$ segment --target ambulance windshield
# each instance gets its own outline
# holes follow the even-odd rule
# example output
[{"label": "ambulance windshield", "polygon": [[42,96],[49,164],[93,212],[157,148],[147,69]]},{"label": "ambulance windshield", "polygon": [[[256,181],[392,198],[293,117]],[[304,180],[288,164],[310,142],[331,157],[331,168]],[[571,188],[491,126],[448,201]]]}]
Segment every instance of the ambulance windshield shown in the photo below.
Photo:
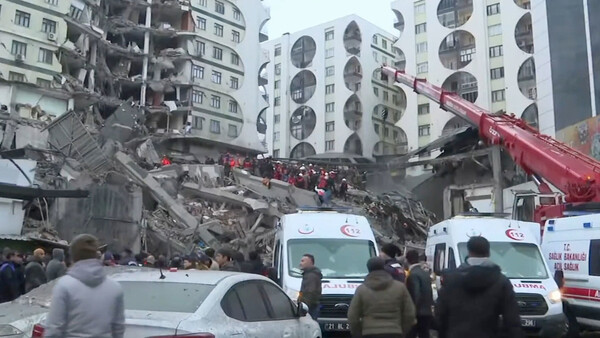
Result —
[{"label": "ambulance windshield", "polygon": [[368,273],[366,265],[369,258],[376,256],[376,252],[374,243],[368,240],[348,239],[334,239],[314,238],[312,239],[294,239],[288,241],[288,256],[289,274],[293,277],[302,277],[301,272],[298,267],[301,259],[304,254],[312,254],[315,258],[315,266],[319,268],[323,274],[323,278],[364,278]]},{"label": "ambulance windshield", "polygon": [[[495,264],[499,265],[504,275],[508,278],[513,279],[517,278],[540,279],[544,279],[548,278],[548,273],[539,249],[537,245],[529,243],[490,242],[490,258]],[[459,243],[458,247],[461,260],[464,263],[468,255],[467,247],[467,243]]]}]

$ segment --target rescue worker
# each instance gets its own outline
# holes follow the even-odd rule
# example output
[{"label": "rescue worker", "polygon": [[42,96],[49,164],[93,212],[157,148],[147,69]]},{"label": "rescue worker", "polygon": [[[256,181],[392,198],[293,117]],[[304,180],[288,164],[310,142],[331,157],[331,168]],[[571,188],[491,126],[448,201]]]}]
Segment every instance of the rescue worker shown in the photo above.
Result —
[{"label": "rescue worker", "polygon": [[346,178],[343,178],[341,184],[340,183],[339,194],[340,198],[343,198],[344,201],[347,201],[348,184]]},{"label": "rescue worker", "polygon": [[406,259],[409,265],[409,272],[406,283],[407,288],[416,307],[417,324],[411,329],[406,338],[430,338],[430,329],[433,317],[432,308],[434,303],[431,285],[431,279],[429,273],[422,269],[422,265],[419,259],[419,254],[416,250],[411,250],[406,253]]},{"label": "rescue worker", "polygon": [[309,313],[314,320],[318,319],[320,312],[320,300],[322,292],[322,274],[319,268],[315,267],[315,259],[313,255],[309,254],[304,254],[301,259],[300,264],[300,268],[303,272],[300,293],[298,301],[303,302],[309,307]]},{"label": "rescue worker", "polygon": [[485,338],[506,337],[517,338],[524,337],[521,327],[519,311],[512,284],[502,273],[500,267],[490,260],[490,244],[483,236],[470,237],[467,243],[468,255],[466,262],[457,269],[444,274],[442,287],[439,292],[434,312],[439,332],[439,338]]},{"label": "rescue worker", "polygon": [[402,255],[401,249],[397,246],[391,243],[386,243],[381,248],[379,257],[385,261],[385,270],[396,280],[404,283],[406,278],[406,274],[403,267],[396,258],[397,257]]},{"label": "rescue worker", "polygon": [[415,321],[415,309],[409,293],[403,283],[394,280],[385,270],[385,261],[378,257],[373,257],[367,262],[368,274],[363,284],[358,287],[352,300],[348,312],[348,321],[353,337],[374,338],[378,337],[393,338],[402,338],[405,333],[409,332]]}]

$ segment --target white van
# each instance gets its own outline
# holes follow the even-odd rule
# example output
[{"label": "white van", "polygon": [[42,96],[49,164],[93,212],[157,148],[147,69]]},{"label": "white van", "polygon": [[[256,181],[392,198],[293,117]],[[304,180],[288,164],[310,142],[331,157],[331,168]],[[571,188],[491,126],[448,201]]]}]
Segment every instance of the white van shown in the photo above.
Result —
[{"label": "white van", "polygon": [[446,220],[431,227],[429,231],[426,247],[427,259],[435,275],[435,289],[440,288],[440,275],[445,270],[457,269],[468,258],[467,243],[470,237],[477,236],[483,236],[490,242],[491,254],[490,259],[500,267],[505,276],[509,278],[514,288],[521,316],[521,323],[523,328],[528,334],[557,336],[566,331],[566,319],[563,313],[562,302],[559,289],[546,263],[542,257],[541,249],[539,245],[541,237],[539,224],[530,222],[524,222],[507,219],[477,215],[473,216],[459,216]]},{"label": "white van", "polygon": [[576,317],[578,324],[600,330],[600,214],[591,214],[590,215],[578,216],[547,220],[542,243],[542,249],[550,269],[553,274],[557,271],[562,271],[564,275],[563,298],[567,301],[570,312]]},{"label": "white van", "polygon": [[299,267],[300,260],[304,254],[312,254],[315,258],[315,264],[323,273],[320,316],[318,320],[324,332],[348,331],[347,312],[352,298],[357,287],[362,284],[368,272],[366,265],[368,259],[377,255],[378,251],[374,235],[370,225],[365,217],[337,212],[331,209],[304,210],[294,214],[284,215],[277,224],[277,230],[274,247],[273,265],[277,272],[277,280],[280,285],[292,299],[297,299],[302,279],[302,273]]}]

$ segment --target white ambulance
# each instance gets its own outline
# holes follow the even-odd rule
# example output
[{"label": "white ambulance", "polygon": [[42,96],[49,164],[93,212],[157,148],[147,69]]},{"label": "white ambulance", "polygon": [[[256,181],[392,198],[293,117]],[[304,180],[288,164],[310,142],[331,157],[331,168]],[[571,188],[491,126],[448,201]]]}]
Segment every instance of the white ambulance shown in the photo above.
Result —
[{"label": "white ambulance", "polygon": [[539,223],[524,222],[484,215],[473,215],[471,216],[457,216],[430,227],[426,247],[427,261],[433,269],[435,277],[435,291],[441,286],[440,277],[443,271],[456,269],[466,261],[468,255],[467,244],[470,237],[483,235],[490,243],[490,259],[500,267],[504,275],[509,278],[514,288],[521,316],[521,325],[528,334],[556,337],[566,330],[566,320],[563,311],[560,291],[544,259],[539,245],[541,238]]},{"label": "white ambulance", "polygon": [[564,276],[563,281],[564,285],[562,289],[563,297],[568,303],[569,312],[574,315],[580,325],[600,330],[600,214],[586,215],[547,220],[542,243],[542,249],[552,274],[561,271]]},{"label": "white ambulance", "polygon": [[341,332],[350,330],[347,321],[347,312],[356,288],[362,283],[368,272],[366,266],[368,259],[377,255],[378,251],[374,235],[370,225],[365,217],[351,214],[341,213],[333,209],[314,208],[302,210],[297,213],[285,215],[278,221],[274,247],[273,265],[277,272],[277,280],[280,285],[292,299],[297,299],[302,279],[302,272],[298,267],[303,254],[312,254],[315,258],[315,264],[321,271],[323,275],[322,284],[322,294],[319,321],[323,332]]}]

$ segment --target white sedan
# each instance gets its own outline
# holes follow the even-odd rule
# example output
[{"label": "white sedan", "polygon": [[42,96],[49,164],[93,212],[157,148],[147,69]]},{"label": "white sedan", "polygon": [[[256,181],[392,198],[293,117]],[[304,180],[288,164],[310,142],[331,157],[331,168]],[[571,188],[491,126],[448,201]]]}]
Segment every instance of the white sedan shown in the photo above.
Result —
[{"label": "white sedan", "polygon": [[[126,327],[125,338],[164,338],[168,337],[209,338],[229,337],[252,338],[266,337],[299,338],[322,338],[318,323],[306,314],[308,308],[303,304],[299,307],[272,281],[260,275],[239,273],[212,271],[182,270],[174,272],[165,271],[163,280],[158,269],[119,268],[118,272],[110,274],[109,278],[118,281],[124,290],[126,315]],[[4,325],[0,325],[0,333],[15,330],[13,337],[42,337],[43,323],[47,309],[46,304],[44,312],[25,318],[21,317]],[[24,304],[18,302],[0,305],[0,319],[6,311],[14,312],[17,308],[10,309],[11,305],[33,305],[30,300]],[[33,302],[39,303],[39,298]]]}]

